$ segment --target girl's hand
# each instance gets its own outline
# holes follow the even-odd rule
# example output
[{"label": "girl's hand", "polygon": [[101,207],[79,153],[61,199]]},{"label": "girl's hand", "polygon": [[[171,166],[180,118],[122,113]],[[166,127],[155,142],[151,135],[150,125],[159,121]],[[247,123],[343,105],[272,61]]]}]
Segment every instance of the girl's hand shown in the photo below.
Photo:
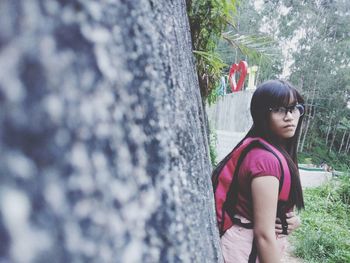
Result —
[{"label": "girl's hand", "polygon": [[[293,231],[298,228],[301,224],[301,220],[300,220],[299,216],[295,215],[295,213],[294,212],[290,212],[286,214],[287,219],[286,220],[288,224],[288,228],[287,231],[288,235]],[[282,226],[281,222],[279,218],[276,218],[275,229],[276,234],[282,234],[283,230],[282,231]]]}]

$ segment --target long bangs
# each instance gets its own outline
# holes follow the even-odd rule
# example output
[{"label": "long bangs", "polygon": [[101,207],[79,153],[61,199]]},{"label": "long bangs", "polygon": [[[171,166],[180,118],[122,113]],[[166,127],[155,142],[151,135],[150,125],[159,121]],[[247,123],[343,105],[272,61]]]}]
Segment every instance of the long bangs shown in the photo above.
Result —
[{"label": "long bangs", "polygon": [[296,89],[291,86],[288,82],[281,80],[272,80],[274,81],[269,81],[263,84],[262,86],[265,90],[265,92],[269,94],[269,99],[266,100],[266,106],[267,108],[272,107],[278,107],[282,106],[286,107],[290,105],[296,104],[299,102],[298,99],[298,95]]}]

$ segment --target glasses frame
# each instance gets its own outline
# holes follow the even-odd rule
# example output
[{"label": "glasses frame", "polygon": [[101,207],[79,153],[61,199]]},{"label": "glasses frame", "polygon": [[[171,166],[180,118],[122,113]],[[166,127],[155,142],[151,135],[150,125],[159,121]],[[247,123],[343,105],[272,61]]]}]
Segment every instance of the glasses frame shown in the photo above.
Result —
[{"label": "glasses frame", "polygon": [[[283,119],[287,114],[289,112],[294,116],[293,112],[291,112],[295,109],[298,109],[299,113],[299,117],[303,116],[305,112],[305,108],[304,105],[300,104],[295,104],[297,105],[294,105],[286,107],[282,106],[278,107],[269,108],[269,111],[276,114],[279,114],[280,111],[278,110],[283,109],[284,111]],[[279,111],[276,111],[277,110]],[[281,116],[282,118],[282,115]]]}]

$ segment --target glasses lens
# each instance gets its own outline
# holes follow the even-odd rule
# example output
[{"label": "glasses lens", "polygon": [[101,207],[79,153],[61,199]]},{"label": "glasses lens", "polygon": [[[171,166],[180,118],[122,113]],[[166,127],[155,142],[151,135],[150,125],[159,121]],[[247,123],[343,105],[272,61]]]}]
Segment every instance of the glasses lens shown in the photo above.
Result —
[{"label": "glasses lens", "polygon": [[304,113],[304,106],[300,104],[297,104],[296,107],[298,110],[300,114],[301,117]]},{"label": "glasses lens", "polygon": [[296,104],[298,105],[287,107],[281,107],[269,108],[270,111],[275,114],[279,116],[280,117],[285,117],[288,113],[289,112],[295,117],[299,117],[303,115],[304,113],[304,106],[300,104]]}]

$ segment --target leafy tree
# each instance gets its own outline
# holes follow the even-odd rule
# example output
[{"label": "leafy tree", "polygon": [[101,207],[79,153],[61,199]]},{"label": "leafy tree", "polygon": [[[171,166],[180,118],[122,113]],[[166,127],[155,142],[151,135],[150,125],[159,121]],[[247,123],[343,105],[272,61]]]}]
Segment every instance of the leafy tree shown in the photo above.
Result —
[{"label": "leafy tree", "polygon": [[[347,157],[349,150],[349,136],[348,123],[350,119],[348,104],[349,106],[350,99],[350,1],[344,0],[306,0],[300,1],[288,0],[270,1],[266,0],[261,8],[254,11],[248,10],[244,11],[248,16],[240,21],[240,29],[252,30],[256,32],[264,32],[278,42],[284,56],[279,63],[274,62],[273,65],[286,65],[291,62],[290,70],[284,72],[286,77],[300,89],[306,100],[306,115],[298,151],[305,152],[304,156],[308,156],[320,160],[327,160],[337,167],[350,167],[350,161]],[[279,67],[271,67],[267,70],[261,69],[263,77],[261,81],[271,76],[280,76],[281,71]],[[251,1],[247,1],[251,4],[246,4],[248,8],[254,7]],[[343,159],[343,165],[338,161]],[[317,157],[313,156],[317,152]]]}]

